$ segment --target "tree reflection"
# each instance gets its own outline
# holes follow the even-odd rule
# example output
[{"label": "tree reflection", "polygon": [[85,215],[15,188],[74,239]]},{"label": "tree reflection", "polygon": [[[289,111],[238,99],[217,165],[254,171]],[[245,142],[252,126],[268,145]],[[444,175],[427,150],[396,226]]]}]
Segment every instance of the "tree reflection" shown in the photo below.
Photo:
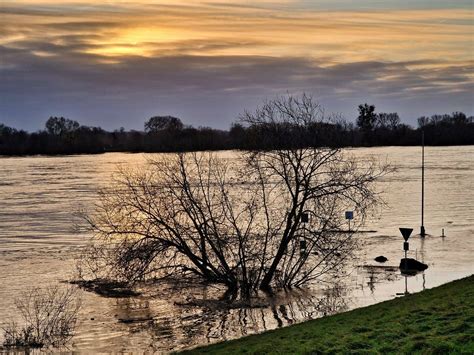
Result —
[{"label": "tree reflection", "polygon": [[188,290],[187,304],[175,304],[174,308],[163,314],[155,313],[153,302],[146,300],[134,298],[120,299],[116,301],[118,319],[129,319],[127,323],[131,332],[143,332],[149,334],[149,347],[155,351],[176,350],[187,347],[241,337],[246,335],[286,326],[294,323],[342,312],[348,310],[347,287],[339,283],[329,285],[321,290],[297,289],[278,293],[272,296],[261,295],[259,299],[247,305],[224,304],[219,298],[202,300],[196,300],[189,297],[189,293],[195,293],[207,294],[209,290],[205,291]]}]

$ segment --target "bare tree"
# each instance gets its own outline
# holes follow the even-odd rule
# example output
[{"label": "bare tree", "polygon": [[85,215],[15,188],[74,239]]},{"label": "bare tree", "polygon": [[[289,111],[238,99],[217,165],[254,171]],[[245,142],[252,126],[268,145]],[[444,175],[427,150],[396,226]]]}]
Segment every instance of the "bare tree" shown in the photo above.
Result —
[{"label": "bare tree", "polygon": [[395,112],[393,113],[378,113],[377,116],[376,127],[379,128],[394,130],[401,125],[400,124],[400,119],[398,115],[399,114]]},{"label": "bare tree", "polygon": [[[149,276],[194,275],[206,281],[224,284],[230,289],[226,296],[236,298],[238,289],[243,297],[248,297],[260,288],[266,290],[276,287],[300,286],[337,268],[352,255],[356,242],[354,232],[364,223],[367,213],[378,200],[372,183],[387,169],[378,167],[372,162],[359,162],[353,157],[336,148],[305,148],[235,153],[235,157],[228,159],[209,153],[195,153],[163,155],[150,161],[146,171],[120,171],[113,187],[101,192],[99,205],[95,213],[86,217],[97,239],[88,262],[96,269],[127,281],[135,281]],[[277,128],[283,124],[299,128],[327,120],[322,109],[308,96],[299,98],[285,97],[267,103],[254,113],[245,113],[242,117],[242,124]],[[353,209],[358,217],[350,232],[346,227],[343,211]]]}]

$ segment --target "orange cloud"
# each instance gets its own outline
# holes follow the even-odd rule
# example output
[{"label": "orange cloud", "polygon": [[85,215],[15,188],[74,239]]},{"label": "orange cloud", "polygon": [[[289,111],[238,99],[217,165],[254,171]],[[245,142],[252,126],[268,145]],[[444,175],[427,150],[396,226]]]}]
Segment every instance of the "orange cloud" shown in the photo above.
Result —
[{"label": "orange cloud", "polygon": [[[63,2],[59,8],[42,1],[30,1],[8,2],[3,9],[3,27],[11,29],[2,37],[1,44],[17,45],[23,41],[40,39],[59,44],[64,36],[84,36],[84,48],[82,52],[115,57],[136,55],[149,57],[172,54],[219,55],[307,56],[318,58],[327,58],[331,62],[348,62],[364,60],[406,60],[436,58],[466,60],[472,58],[472,33],[473,13],[468,9],[437,9],[427,10],[345,11],[292,11],[276,6],[263,6],[267,2],[256,2],[264,7],[231,6],[232,1],[221,1],[212,4],[196,1],[184,3],[180,1],[157,2],[149,1],[136,2],[132,5],[125,1],[108,1],[102,6],[80,6],[75,2]],[[22,7],[21,3],[31,5]],[[248,46],[239,45],[248,42]]]}]

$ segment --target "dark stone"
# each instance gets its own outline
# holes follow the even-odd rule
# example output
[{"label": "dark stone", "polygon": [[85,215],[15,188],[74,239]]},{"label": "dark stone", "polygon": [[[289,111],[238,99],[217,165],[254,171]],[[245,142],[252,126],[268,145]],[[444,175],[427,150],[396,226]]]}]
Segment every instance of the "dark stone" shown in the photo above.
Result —
[{"label": "dark stone", "polygon": [[377,262],[383,263],[387,261],[388,259],[384,256],[379,256],[374,259]]},{"label": "dark stone", "polygon": [[428,265],[411,258],[405,258],[401,259],[399,268],[403,271],[423,271],[427,269]]}]

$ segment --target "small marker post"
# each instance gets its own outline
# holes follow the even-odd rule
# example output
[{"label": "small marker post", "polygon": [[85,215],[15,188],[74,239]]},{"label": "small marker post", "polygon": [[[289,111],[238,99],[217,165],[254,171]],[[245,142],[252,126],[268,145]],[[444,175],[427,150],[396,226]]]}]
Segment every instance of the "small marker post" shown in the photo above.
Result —
[{"label": "small marker post", "polygon": [[307,246],[305,237],[306,223],[310,222],[309,221],[309,214],[305,212],[301,214],[301,224],[302,222],[304,226],[303,229],[303,236],[301,240],[300,238],[300,255],[303,256],[306,252]]},{"label": "small marker post", "polygon": [[351,230],[350,223],[353,218],[353,211],[346,211],[345,213],[345,217],[348,221],[348,222],[349,234]]},{"label": "small marker post", "polygon": [[421,220],[420,235],[423,239],[425,236],[424,217],[424,131],[423,128],[421,132],[422,136],[422,181],[421,208]]}]

